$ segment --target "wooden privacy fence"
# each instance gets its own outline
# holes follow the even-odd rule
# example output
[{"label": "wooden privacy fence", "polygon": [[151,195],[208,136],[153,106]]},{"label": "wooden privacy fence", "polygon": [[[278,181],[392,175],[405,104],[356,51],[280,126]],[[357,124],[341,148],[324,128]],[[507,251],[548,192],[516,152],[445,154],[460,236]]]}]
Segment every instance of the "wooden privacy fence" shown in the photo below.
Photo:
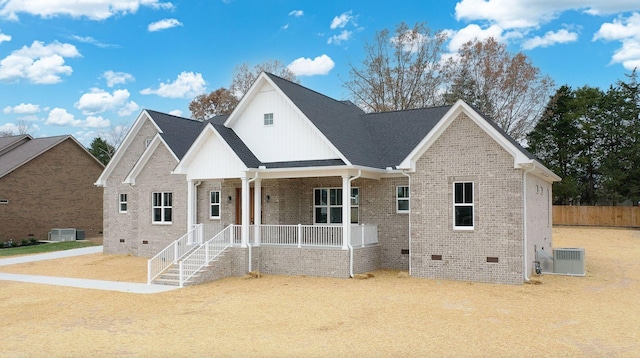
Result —
[{"label": "wooden privacy fence", "polygon": [[553,206],[553,225],[573,225],[596,226],[625,227],[640,227],[640,207],[632,206]]}]

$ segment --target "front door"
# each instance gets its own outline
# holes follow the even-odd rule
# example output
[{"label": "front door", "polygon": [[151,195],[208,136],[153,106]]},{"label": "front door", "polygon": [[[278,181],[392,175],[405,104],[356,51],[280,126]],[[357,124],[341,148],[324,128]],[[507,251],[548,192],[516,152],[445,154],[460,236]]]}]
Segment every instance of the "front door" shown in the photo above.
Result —
[{"label": "front door", "polygon": [[[236,188],[236,196],[235,204],[236,208],[235,212],[236,216],[236,220],[235,221],[237,225],[241,225],[242,221],[242,188]],[[250,188],[250,214],[249,212],[250,220],[250,224],[254,224],[254,207],[255,203],[254,196],[254,188]]]}]

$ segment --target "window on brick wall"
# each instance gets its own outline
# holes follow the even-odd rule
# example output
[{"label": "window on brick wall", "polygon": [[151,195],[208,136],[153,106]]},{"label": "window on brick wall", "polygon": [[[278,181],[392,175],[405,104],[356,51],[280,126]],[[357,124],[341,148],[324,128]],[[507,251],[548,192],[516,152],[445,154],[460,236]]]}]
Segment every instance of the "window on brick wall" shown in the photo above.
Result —
[{"label": "window on brick wall", "polygon": [[127,213],[128,205],[127,198],[127,194],[125,194],[121,193],[120,195],[119,193],[119,213]]},{"label": "window on brick wall", "polygon": [[[338,224],[342,223],[342,188],[318,188],[314,190],[314,223],[319,224]],[[351,212],[351,223],[359,223],[359,188],[351,188],[350,202]]]},{"label": "window on brick wall", "polygon": [[473,182],[454,182],[454,201],[453,205],[454,217],[454,229],[463,230],[474,230],[474,203]]},{"label": "window on brick wall", "polygon": [[172,192],[153,192],[152,195],[152,222],[158,224],[170,224],[172,221]]},{"label": "window on brick wall", "polygon": [[220,217],[221,206],[220,203],[220,191],[211,191],[210,194],[210,218],[213,219],[219,219]]},{"label": "window on brick wall", "polygon": [[396,186],[396,209],[397,213],[408,213],[410,209],[409,186]]}]

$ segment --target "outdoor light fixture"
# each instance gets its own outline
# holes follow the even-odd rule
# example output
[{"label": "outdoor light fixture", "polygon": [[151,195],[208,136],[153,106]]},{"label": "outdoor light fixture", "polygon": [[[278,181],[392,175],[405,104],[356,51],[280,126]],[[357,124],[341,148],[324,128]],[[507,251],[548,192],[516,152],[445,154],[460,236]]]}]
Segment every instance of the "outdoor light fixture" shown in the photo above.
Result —
[{"label": "outdoor light fixture", "polygon": [[227,199],[230,204],[232,200],[232,199],[231,195],[230,197],[229,195]]},{"label": "outdoor light fixture", "polygon": [[271,200],[270,195],[266,195],[266,199],[265,197],[266,202],[270,202],[270,198]]}]

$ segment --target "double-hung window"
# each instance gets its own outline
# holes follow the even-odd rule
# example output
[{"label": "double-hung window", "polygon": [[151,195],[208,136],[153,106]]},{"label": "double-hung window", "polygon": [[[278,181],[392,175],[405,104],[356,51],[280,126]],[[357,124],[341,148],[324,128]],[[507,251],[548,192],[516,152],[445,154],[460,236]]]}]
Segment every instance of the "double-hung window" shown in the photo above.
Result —
[{"label": "double-hung window", "polygon": [[119,195],[119,206],[118,204],[119,209],[119,213],[127,213],[127,194],[121,193]]},{"label": "double-hung window", "polygon": [[[342,223],[342,188],[319,188],[314,190],[314,223],[319,224],[338,224]],[[351,188],[350,203],[350,211],[351,223],[359,223],[359,188]]]},{"label": "double-hung window", "polygon": [[152,222],[158,224],[168,224],[172,222],[172,192],[154,192],[152,195]]},{"label": "double-hung window", "polygon": [[396,186],[396,213],[408,213],[410,209],[410,201],[409,186]]},{"label": "double-hung window", "polygon": [[220,217],[221,206],[220,203],[220,191],[211,191],[210,194],[210,218],[213,219],[219,219]]},{"label": "double-hung window", "polygon": [[453,205],[454,213],[454,229],[463,230],[474,230],[474,186],[473,182],[454,182],[454,201]]}]

